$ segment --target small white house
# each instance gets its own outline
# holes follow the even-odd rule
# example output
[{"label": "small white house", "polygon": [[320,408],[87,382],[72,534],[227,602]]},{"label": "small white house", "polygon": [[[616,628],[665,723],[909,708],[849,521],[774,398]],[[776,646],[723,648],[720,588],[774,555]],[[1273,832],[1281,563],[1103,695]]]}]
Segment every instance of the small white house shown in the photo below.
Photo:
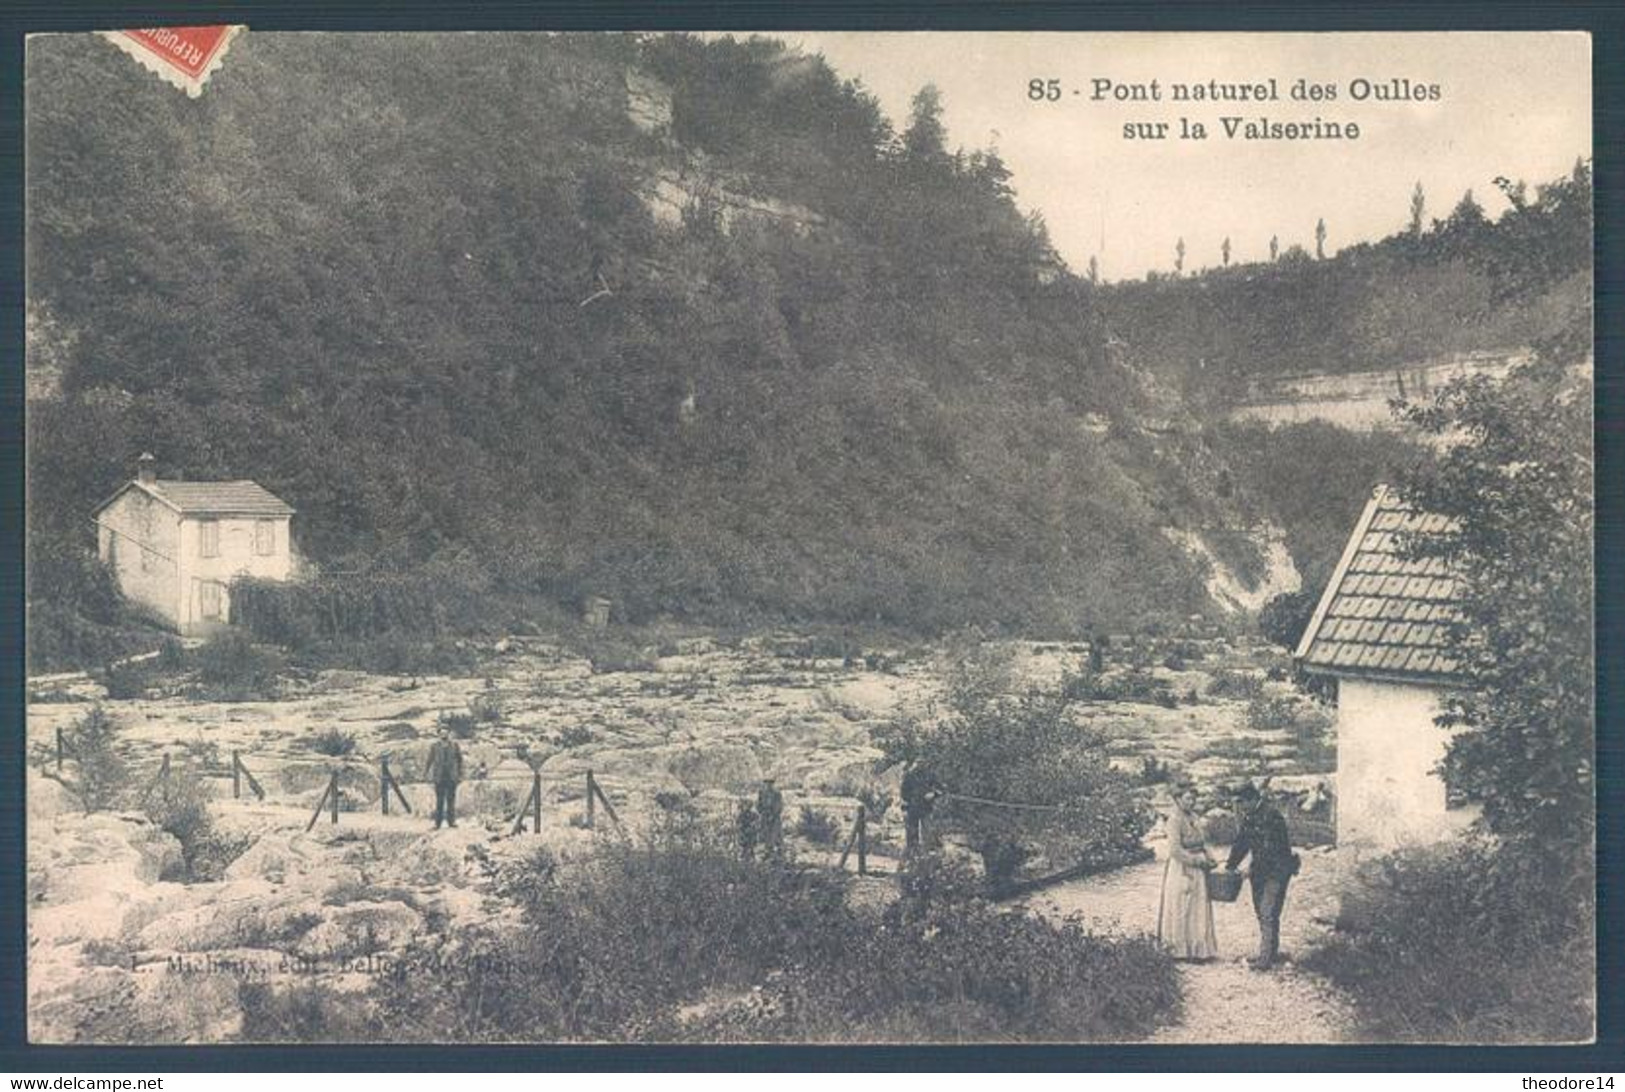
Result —
[{"label": "small white house", "polygon": [[1445,628],[1455,617],[1458,584],[1443,560],[1401,557],[1403,539],[1449,531],[1445,517],[1414,512],[1386,487],[1379,486],[1366,506],[1294,654],[1305,672],[1333,677],[1337,686],[1337,851],[1346,886],[1362,874],[1361,863],[1403,846],[1433,843],[1457,834],[1473,817],[1470,810],[1453,803],[1437,770],[1450,735],[1434,722],[1450,689],[1457,684],[1456,665],[1443,647]]},{"label": "small white house", "polygon": [[100,558],[111,567],[125,597],[146,606],[183,635],[198,635],[231,621],[229,582],[240,575],[284,581],[294,572],[290,527],[294,509],[253,481],[186,481],[157,479],[153,456],[144,453],[139,462],[138,475],[95,510]]}]

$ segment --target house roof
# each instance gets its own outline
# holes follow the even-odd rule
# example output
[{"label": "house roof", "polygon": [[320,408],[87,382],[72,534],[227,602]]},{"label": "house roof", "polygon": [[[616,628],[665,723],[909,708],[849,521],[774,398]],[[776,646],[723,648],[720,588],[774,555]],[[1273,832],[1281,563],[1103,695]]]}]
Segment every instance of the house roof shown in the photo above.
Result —
[{"label": "house roof", "polygon": [[219,481],[188,481],[160,479],[149,485],[136,480],[128,483],[95,510],[97,515],[127,490],[133,488],[140,489],[184,516],[238,516],[264,518],[288,517],[295,513],[293,508],[261,486],[251,480]]},{"label": "house roof", "polygon": [[1445,682],[1452,681],[1458,665],[1445,649],[1446,628],[1457,616],[1459,582],[1443,559],[1402,557],[1407,540],[1450,532],[1453,524],[1446,517],[1414,511],[1386,487],[1379,486],[1366,506],[1294,655],[1307,671],[1340,676],[1371,676],[1406,681]]}]

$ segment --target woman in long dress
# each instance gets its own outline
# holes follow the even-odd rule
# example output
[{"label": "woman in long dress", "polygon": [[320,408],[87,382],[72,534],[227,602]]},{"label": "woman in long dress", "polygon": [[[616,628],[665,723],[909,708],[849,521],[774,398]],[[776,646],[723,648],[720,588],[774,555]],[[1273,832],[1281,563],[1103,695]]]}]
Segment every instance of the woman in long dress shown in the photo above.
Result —
[{"label": "woman in long dress", "polygon": [[1167,841],[1169,852],[1162,888],[1158,919],[1158,939],[1176,959],[1201,961],[1216,958],[1218,953],[1212,910],[1206,887],[1206,873],[1216,865],[1205,846],[1201,830],[1194,818],[1196,795],[1193,786],[1183,785],[1176,789],[1173,806],[1167,824]]}]

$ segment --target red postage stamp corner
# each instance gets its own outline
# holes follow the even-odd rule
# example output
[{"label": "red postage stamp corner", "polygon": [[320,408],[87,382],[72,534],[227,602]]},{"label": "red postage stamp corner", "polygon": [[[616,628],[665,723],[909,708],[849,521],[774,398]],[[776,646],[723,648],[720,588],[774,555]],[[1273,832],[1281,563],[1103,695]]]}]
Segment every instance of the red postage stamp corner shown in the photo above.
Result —
[{"label": "red postage stamp corner", "polygon": [[146,28],[131,30],[101,32],[103,37],[128,54],[144,67],[191,97],[198,97],[210,77],[220,66],[232,40],[247,28],[239,25],[223,26]]}]

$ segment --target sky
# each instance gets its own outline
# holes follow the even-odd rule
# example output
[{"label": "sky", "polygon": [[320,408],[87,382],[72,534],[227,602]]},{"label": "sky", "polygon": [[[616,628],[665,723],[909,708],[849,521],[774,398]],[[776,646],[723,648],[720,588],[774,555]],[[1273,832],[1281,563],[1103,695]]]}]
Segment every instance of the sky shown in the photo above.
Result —
[{"label": "sky", "polygon": [[[1327,251],[1393,234],[1408,222],[1412,189],[1422,183],[1430,217],[1445,217],[1468,188],[1493,217],[1507,206],[1492,181],[1498,176],[1543,183],[1568,172],[1577,157],[1591,155],[1591,43],[1584,33],[1455,32],[1366,34],[777,32],[773,35],[808,53],[821,53],[842,76],[859,79],[900,130],[906,125],[911,98],[927,82],[940,88],[951,147],[996,148],[1012,171],[1019,204],[1042,213],[1058,251],[1080,273],[1095,256],[1106,280],[1139,278],[1149,270],[1172,271],[1177,239],[1185,239],[1187,271],[1221,264],[1221,240],[1232,239],[1232,262],[1267,260],[1270,236],[1313,251],[1316,221],[1327,221]],[[1359,140],[1253,141],[1225,139],[1220,116],[1307,122],[1317,118],[1359,125]],[[1171,102],[1172,84],[1261,82],[1274,77],[1279,102]],[[1356,80],[1386,88],[1395,80],[1439,88],[1437,101],[1350,101]],[[1159,82],[1163,101],[1094,100],[1095,80],[1128,85]],[[1298,79],[1337,86],[1337,102],[1292,101],[1291,89]],[[1162,141],[1124,140],[1124,122],[1167,121],[1170,135]],[[1029,81],[1059,79],[1060,102],[1029,100]],[[1208,140],[1176,139],[1181,115],[1206,124]]]}]

